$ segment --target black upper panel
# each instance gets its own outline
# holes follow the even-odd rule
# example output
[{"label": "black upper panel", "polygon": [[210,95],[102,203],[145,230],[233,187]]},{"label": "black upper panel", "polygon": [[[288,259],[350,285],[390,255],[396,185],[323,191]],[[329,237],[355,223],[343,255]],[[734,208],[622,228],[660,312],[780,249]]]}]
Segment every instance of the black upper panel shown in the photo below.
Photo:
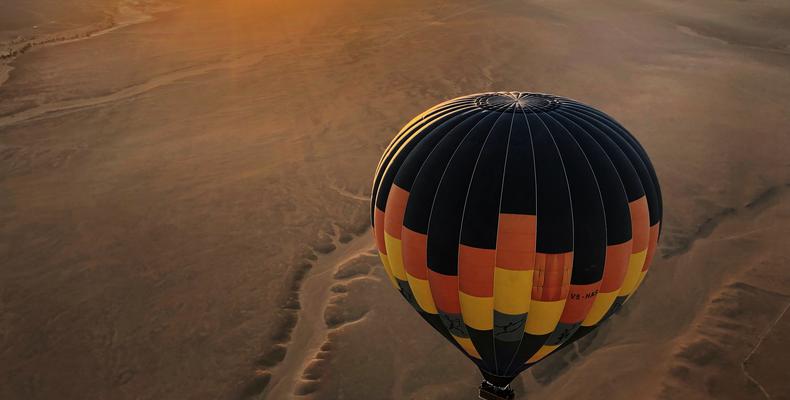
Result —
[{"label": "black upper panel", "polygon": [[537,229],[536,248],[537,252],[550,254],[565,253],[573,250],[574,225],[569,185],[562,157],[551,132],[546,124],[542,121],[537,113],[522,114],[529,125],[534,148],[536,181],[537,189]]}]

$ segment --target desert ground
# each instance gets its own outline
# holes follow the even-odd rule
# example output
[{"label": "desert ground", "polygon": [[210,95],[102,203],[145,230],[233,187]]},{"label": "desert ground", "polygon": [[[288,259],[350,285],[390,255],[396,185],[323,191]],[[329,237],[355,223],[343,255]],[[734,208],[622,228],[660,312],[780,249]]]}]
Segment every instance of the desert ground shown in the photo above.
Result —
[{"label": "desert ground", "polygon": [[399,128],[415,115],[440,101],[470,93],[500,90],[547,92],[574,98],[606,111],[631,130],[650,154],[662,185],[665,215],[659,252],[643,285],[624,310],[591,335],[526,371],[513,385],[522,399],[790,399],[790,249],[790,4],[785,0],[450,1],[278,0],[4,0],[0,14],[0,399],[472,399],[480,378],[474,366],[423,322],[390,286],[374,252],[368,212],[371,179],[380,154]]}]

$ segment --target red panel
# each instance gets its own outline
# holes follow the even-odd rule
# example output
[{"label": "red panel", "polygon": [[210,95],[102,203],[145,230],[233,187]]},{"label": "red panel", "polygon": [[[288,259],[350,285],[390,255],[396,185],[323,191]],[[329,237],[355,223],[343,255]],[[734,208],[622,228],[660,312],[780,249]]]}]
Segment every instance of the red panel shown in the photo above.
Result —
[{"label": "red panel", "polygon": [[570,285],[569,292],[560,322],[565,323],[577,323],[582,322],[589,312],[595,299],[601,285],[601,281],[595,283],[584,285]]},{"label": "red panel", "polygon": [[493,292],[494,269],[496,260],[496,250],[492,249],[482,249],[464,245],[459,245],[459,261],[458,274],[460,282],[460,290],[466,294],[478,297],[493,297]]},{"label": "red panel", "polygon": [[383,254],[387,254],[386,250],[386,246],[384,236],[384,219],[385,215],[384,211],[380,210],[379,208],[375,208],[374,217],[374,234],[378,250]]},{"label": "red panel", "polygon": [[564,299],[567,297],[570,281],[572,266],[572,252],[554,254],[536,253],[536,260],[535,271],[533,279],[533,287],[532,298],[536,300],[545,301],[554,301]]},{"label": "red panel", "polygon": [[450,314],[460,314],[461,312],[458,292],[459,284],[457,276],[444,275],[428,269],[428,280],[435,304],[440,311]]},{"label": "red panel", "polygon": [[620,289],[623,283],[627,270],[632,249],[632,240],[619,244],[606,246],[606,258],[602,283],[600,290],[606,293],[612,292]]},{"label": "red panel", "polygon": [[415,232],[404,226],[402,229],[402,241],[403,257],[406,271],[412,276],[423,280],[428,279],[427,258],[427,235]]},{"label": "red panel", "polygon": [[384,225],[385,231],[391,236],[398,239],[401,239],[401,233],[406,206],[409,196],[409,192],[399,187],[393,183],[387,199],[387,203],[385,212]]},{"label": "red panel", "polygon": [[533,270],[535,263],[536,231],[536,216],[532,215],[510,214],[500,214],[499,219],[496,255],[496,266],[504,269],[515,270]]}]

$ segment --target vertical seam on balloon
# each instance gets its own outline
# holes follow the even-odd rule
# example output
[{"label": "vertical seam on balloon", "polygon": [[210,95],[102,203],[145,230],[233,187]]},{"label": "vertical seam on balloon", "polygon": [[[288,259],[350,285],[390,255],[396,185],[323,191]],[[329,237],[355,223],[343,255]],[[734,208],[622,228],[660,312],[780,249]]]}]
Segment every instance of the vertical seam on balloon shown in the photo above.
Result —
[{"label": "vertical seam on balloon", "polygon": [[[613,131],[613,128],[607,124],[605,124],[597,118],[593,117],[593,121],[601,126],[596,128],[600,133],[600,135],[591,135],[590,131],[584,130],[602,149],[611,162],[611,157],[605,148],[595,136],[600,136],[604,140],[609,140],[616,150],[621,152],[625,157],[625,159],[630,167],[634,169],[634,173],[636,173],[643,195],[641,196],[646,196],[644,193],[644,186],[639,176],[630,160],[621,147],[617,145],[616,141],[610,138],[604,130]],[[570,119],[581,118],[568,113],[564,113],[562,114]],[[629,221],[631,221],[630,199],[626,198],[628,205]],[[634,231],[633,222],[628,222],[631,226],[631,241],[634,237]],[[622,172],[617,167],[617,165],[612,162],[619,178]],[[620,177],[620,180],[625,191],[625,184]],[[607,311],[607,314],[614,306],[614,302]],[[623,289],[622,288],[623,282],[617,292]],[[633,246],[629,252],[632,254],[633,250]],[[570,107],[575,110],[579,109],[576,107]],[[592,125],[594,125],[589,121],[584,121]],[[590,116],[589,113],[585,113],[586,116]]]},{"label": "vertical seam on balloon", "polygon": [[[629,215],[629,221],[628,225],[630,233],[629,239],[624,242],[618,244],[626,243],[633,239],[633,234],[630,219],[630,204],[625,184],[622,179],[621,174],[616,165],[612,160],[610,155],[590,131],[590,130],[575,121],[583,121],[602,133],[605,134],[604,132],[589,121],[583,119],[582,115],[577,115],[569,111],[561,109],[558,109],[558,114],[576,126],[580,128],[582,133],[588,137],[595,145],[599,147],[618,179],[620,190],[625,202],[625,209]],[[567,109],[579,111],[574,107],[567,107]],[[607,310],[607,311],[608,312],[611,308],[611,304]],[[584,113],[583,116],[589,116],[588,114]],[[607,238],[608,236],[608,226],[607,228]],[[607,249],[609,244],[607,239]],[[618,286],[622,288],[622,283]],[[606,272],[604,269],[604,278]],[[629,248],[629,255],[631,251]]]},{"label": "vertical seam on balloon", "polygon": [[[612,132],[615,139],[619,139],[619,143],[617,140],[612,140],[617,147],[625,154],[626,158],[635,171],[638,179],[644,191],[644,200],[649,208],[649,198],[645,182],[642,176],[646,171],[649,179],[649,173],[638,151],[631,146],[625,138],[618,132],[616,128],[602,121],[600,117],[592,116],[594,121],[604,126]],[[632,220],[632,231],[637,231],[636,230],[637,226],[633,226],[633,218]],[[621,297],[623,288],[622,286],[617,297]],[[644,267],[645,259],[640,267],[640,272]],[[639,163],[640,164],[636,164],[633,159],[634,155]],[[635,287],[631,289],[631,295],[637,288]],[[650,223],[648,219],[647,228],[649,231]],[[628,273],[631,273],[630,261]],[[645,170],[640,172],[639,166]],[[586,115],[590,116],[589,111]],[[578,107],[574,107],[574,109],[579,109]],[[635,233],[632,232],[632,238]],[[631,152],[629,156],[629,151]]]},{"label": "vertical seam on balloon", "polygon": [[493,325],[492,328],[492,345],[495,363],[494,364],[496,375],[500,374],[498,361],[496,358],[496,338],[493,331],[496,326],[496,315],[495,311],[496,307],[496,275],[499,233],[499,220],[501,217],[502,202],[504,190],[505,178],[509,153],[510,140],[511,140],[513,124],[516,113],[517,100],[511,116],[511,119],[505,151],[505,155],[503,164],[503,168],[500,190],[499,202],[497,214],[497,240],[495,241],[494,264],[494,270],[493,268],[494,278],[492,281],[494,286],[492,295],[493,299],[492,316]]},{"label": "vertical seam on balloon", "polygon": [[[458,254],[457,263],[460,264],[460,252],[461,238],[463,231],[463,223],[465,215],[468,198],[479,160],[491,134],[494,130],[497,124],[504,114],[504,110],[507,110],[510,106],[495,110],[501,113],[499,114],[489,129],[489,131],[484,141],[481,146],[474,164],[473,169],[470,175],[470,179],[468,184],[461,215],[460,226],[458,234],[457,249]],[[460,293],[460,284],[461,280],[460,271],[460,265],[457,269],[457,285],[458,283],[457,293]],[[493,354],[495,369],[496,367],[496,354]],[[461,311],[462,322],[464,320],[463,315],[463,308]],[[492,325],[492,337],[493,335],[493,323]],[[471,345],[475,346],[474,340]],[[481,361],[485,364],[485,360]]]},{"label": "vertical seam on balloon", "polygon": [[[606,263],[606,253],[605,251],[608,244],[608,225],[606,219],[606,212],[605,205],[603,201],[603,195],[601,191],[595,171],[586,154],[583,147],[581,145],[563,123],[552,116],[551,112],[547,112],[546,116],[556,122],[574,142],[583,156],[592,175],[595,186],[598,193],[598,197],[601,203],[601,209],[603,214],[604,232],[604,258],[603,263],[601,266],[602,271],[599,283],[602,282],[605,272],[604,268]],[[582,320],[583,321],[591,309],[588,309]],[[578,127],[579,126],[572,121],[566,121],[569,122]],[[571,337],[569,337],[564,340],[566,340]]]},{"label": "vertical seam on balloon", "polygon": [[[530,148],[532,155],[532,159],[533,163],[532,167],[534,190],[535,211],[536,229],[536,240],[537,238],[538,203],[538,198],[537,193],[538,189],[535,152],[533,137],[530,124],[525,111],[519,102],[518,106],[524,119],[530,139]],[[522,334],[518,344],[514,353],[512,356],[510,361],[505,369],[505,374],[507,374],[511,369],[513,363],[524,341],[526,334],[522,327]],[[531,310],[532,296],[532,288],[531,286],[528,294],[529,298],[530,308]],[[533,252],[533,272],[534,274],[535,258],[537,253],[535,248]],[[529,312],[528,312],[524,322],[526,327],[527,320],[529,319]]]},{"label": "vertical seam on balloon", "polygon": [[[437,183],[436,188],[430,208],[426,232],[426,248],[427,246],[427,240],[429,237],[431,217],[438,193],[438,190],[443,180],[448,168],[459,148],[466,140],[471,132],[486,118],[494,111],[487,111],[469,130],[459,142],[445,165],[440,178]],[[435,304],[437,299],[433,295],[435,294],[431,290],[431,294],[434,299]],[[462,350],[467,354],[467,357],[472,358],[466,350]],[[437,312],[441,315],[442,311],[437,307]],[[466,331],[465,327],[462,328]],[[427,258],[426,263],[427,265]]]},{"label": "vertical seam on balloon", "polygon": [[[446,115],[450,115],[463,107],[459,106],[456,110],[451,107],[443,110],[441,115],[432,115],[429,111],[418,121],[425,121],[424,125],[420,127],[415,131],[411,131],[412,128],[417,126],[417,123],[412,124],[412,126],[405,130],[402,137],[403,141],[391,147],[389,151],[395,151],[395,154],[385,154],[382,159],[392,156],[387,165],[383,170],[379,170],[374,178],[374,184],[376,180],[379,184],[375,186],[375,193],[372,197],[371,212],[371,219],[373,220],[374,236],[376,232],[375,219],[375,211],[378,198],[382,193],[380,190],[383,184],[384,179],[388,172],[394,159],[400,154],[402,147],[406,145],[418,134],[433,122],[437,121]],[[387,259],[390,264],[392,263],[388,254],[383,254]],[[384,210],[386,221],[386,206]],[[424,120],[429,119],[428,122]],[[384,235],[387,233],[381,233]],[[393,182],[394,185],[394,177]]]},{"label": "vertical seam on balloon", "polygon": [[[546,130],[547,133],[551,139],[560,161],[565,179],[566,187],[568,194],[571,219],[571,253],[573,254],[575,247],[575,224],[573,212],[573,200],[568,179],[567,169],[565,167],[563,157],[549,128],[541,117],[540,114],[527,105],[527,106],[541,123]],[[571,267],[569,282],[568,293],[566,293],[565,300],[567,300],[567,296],[570,291],[570,282],[572,279],[573,269],[571,264]],[[557,325],[555,325],[549,335],[555,330]],[[563,305],[563,313],[564,309],[565,305]],[[559,320],[558,318],[557,324],[559,324]],[[544,341],[543,345],[545,345]]]},{"label": "vertical seam on balloon", "polygon": [[[572,108],[592,118],[592,120],[610,130],[619,141],[613,140],[614,144],[625,154],[626,158],[633,167],[642,186],[649,213],[651,205],[649,191],[652,191],[653,199],[656,203],[652,204],[658,217],[657,222],[659,222],[661,212],[659,204],[660,200],[660,196],[657,190],[651,173],[651,169],[643,157],[644,154],[640,151],[640,147],[636,147],[630,142],[635,141],[625,130],[615,122],[608,123],[604,119],[605,114],[598,112],[589,111],[589,107],[577,106]],[[651,225],[648,220],[648,230]],[[643,179],[647,177],[647,182]]]},{"label": "vertical seam on balloon", "polygon": [[[415,131],[408,134],[405,140],[397,146],[397,149],[385,169],[380,172],[382,176],[377,177],[379,181],[377,186],[376,197],[373,198],[372,211],[375,214],[375,209],[378,198],[382,193],[380,190],[383,184],[385,176],[389,173],[394,161],[406,145],[412,141],[418,135],[432,124],[449,115],[449,119],[453,118],[455,113],[461,113],[472,110],[474,106],[468,106],[449,107],[443,110],[441,115],[431,115],[426,123]],[[392,265],[392,261],[389,254],[383,254],[379,254],[388,260],[386,261]],[[375,218],[373,218],[374,222],[374,235],[375,237],[377,227],[375,227]],[[392,171],[397,175],[397,171]],[[394,186],[394,177],[392,184]],[[384,211],[386,215],[386,209]],[[384,236],[386,233],[382,233]],[[405,281],[408,283],[408,279]]]},{"label": "vertical seam on balloon", "polygon": [[[447,133],[441,138],[427,154],[414,177],[414,182],[416,182],[420,175],[426,162],[448,134],[471,117],[473,116],[473,110],[469,109],[461,112],[452,118],[464,116],[456,125],[449,129]],[[403,238],[402,232],[405,227],[405,218],[409,200],[412,198],[410,194],[409,198],[404,206],[404,220],[401,225],[401,237]],[[436,302],[430,286],[430,280],[426,277],[427,287],[435,306]],[[414,290],[408,280],[408,274],[407,276],[407,284],[413,292]],[[426,248],[427,246],[427,230],[426,232]],[[437,306],[437,315],[439,315],[439,311]],[[396,179],[399,172],[396,172]],[[426,261],[426,270],[427,268],[427,258]],[[427,135],[431,135],[430,131]],[[412,192],[411,188],[409,192]],[[404,264],[404,270],[405,268],[405,262]],[[464,115],[468,113],[465,117]],[[448,121],[444,123],[450,122]]]}]

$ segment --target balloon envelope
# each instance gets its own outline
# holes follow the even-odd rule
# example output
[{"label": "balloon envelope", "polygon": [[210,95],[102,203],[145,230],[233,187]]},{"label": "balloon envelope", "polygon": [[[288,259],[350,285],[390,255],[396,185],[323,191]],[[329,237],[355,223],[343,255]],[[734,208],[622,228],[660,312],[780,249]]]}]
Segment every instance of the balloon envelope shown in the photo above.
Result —
[{"label": "balloon envelope", "polygon": [[602,112],[573,100],[551,95],[522,92],[500,92],[469,95],[444,102],[415,117],[395,137],[385,151],[376,170],[372,192],[371,219],[380,257],[392,284],[432,327],[478,365],[486,380],[497,386],[505,386],[520,372],[596,327],[619,309],[643,281],[657,246],[662,210],[659,182],[644,149],[624,127]]}]

